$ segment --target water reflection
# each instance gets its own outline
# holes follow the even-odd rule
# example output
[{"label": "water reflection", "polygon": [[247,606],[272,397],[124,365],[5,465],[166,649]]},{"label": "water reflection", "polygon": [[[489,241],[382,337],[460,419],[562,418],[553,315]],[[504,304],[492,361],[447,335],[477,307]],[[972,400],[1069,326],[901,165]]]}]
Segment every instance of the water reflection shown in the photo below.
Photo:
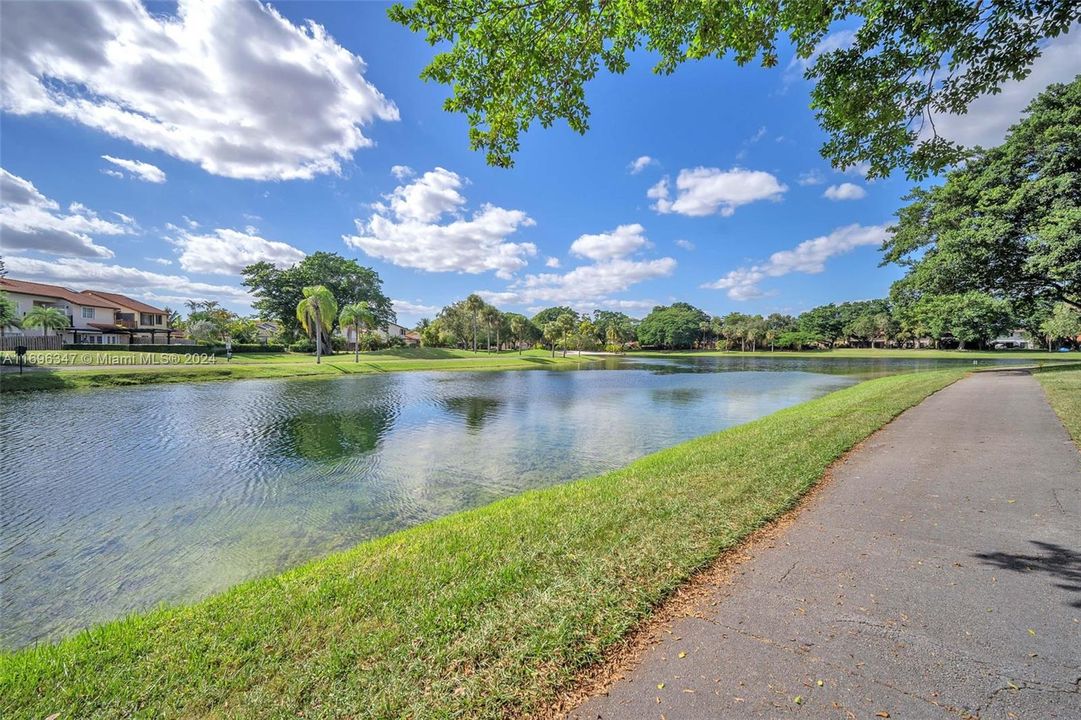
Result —
[{"label": "water reflection", "polygon": [[606,371],[383,374],[314,381],[247,381],[40,394],[5,398],[0,411],[0,535],[0,644],[7,648],[47,639],[162,602],[190,601],[258,575],[280,570],[373,537],[525,490],[603,472],[662,447],[754,418],[855,382],[855,377],[894,371],[895,362],[811,364],[800,359],[765,364],[761,359],[698,358],[676,360],[610,359]]}]

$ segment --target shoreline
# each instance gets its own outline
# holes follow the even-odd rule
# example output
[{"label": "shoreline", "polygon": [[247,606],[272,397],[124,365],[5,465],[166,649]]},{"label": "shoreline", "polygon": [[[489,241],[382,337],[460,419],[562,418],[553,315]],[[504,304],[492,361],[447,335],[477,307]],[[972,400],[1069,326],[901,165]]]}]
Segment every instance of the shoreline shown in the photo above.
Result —
[{"label": "shoreline", "polygon": [[[249,581],[196,604],[163,608],[108,623],[55,643],[2,654],[0,692],[13,716],[45,716],[57,711],[75,716],[118,717],[146,708],[192,714],[294,710],[318,717],[366,707],[371,717],[460,713],[489,718],[538,711],[614,647],[688,579],[768,523],[787,514],[842,455],[900,413],[965,375],[961,369],[896,375],[863,382],[745,424],[671,447],[604,475],[515,496],[373,540],[275,576]],[[321,697],[333,698],[333,705],[311,705]]]}]

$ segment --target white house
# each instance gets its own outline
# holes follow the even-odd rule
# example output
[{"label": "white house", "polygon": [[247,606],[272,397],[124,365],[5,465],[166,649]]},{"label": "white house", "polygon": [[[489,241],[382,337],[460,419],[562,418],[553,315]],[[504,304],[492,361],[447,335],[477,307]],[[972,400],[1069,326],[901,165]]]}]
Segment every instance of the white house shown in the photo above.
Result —
[{"label": "white house", "polygon": [[[113,330],[118,305],[100,297],[75,292],[64,287],[0,277],[0,289],[6,292],[17,308],[16,314],[21,320],[34,306],[55,307],[68,316],[69,326],[62,334],[63,343],[126,343],[128,338]],[[31,337],[40,337],[44,334],[41,328],[13,328],[6,329],[7,334]]]},{"label": "white house", "polygon": [[[414,339],[408,329],[391,321],[373,332],[386,338],[397,337],[407,344],[414,344]],[[354,342],[354,334],[352,326],[344,329],[344,336],[349,343]]]}]

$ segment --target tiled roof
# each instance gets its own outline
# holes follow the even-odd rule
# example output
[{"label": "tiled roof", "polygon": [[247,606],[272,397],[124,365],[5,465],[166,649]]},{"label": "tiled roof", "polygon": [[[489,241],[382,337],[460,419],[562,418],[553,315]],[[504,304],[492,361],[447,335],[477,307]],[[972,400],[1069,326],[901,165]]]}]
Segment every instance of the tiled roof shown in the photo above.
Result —
[{"label": "tiled roof", "polygon": [[132,309],[142,313],[164,314],[164,310],[157,308],[123,295],[116,293],[108,293],[103,291],[93,290],[85,290],[80,294],[95,296],[124,307]]},{"label": "tiled roof", "polygon": [[105,298],[82,294],[60,286],[6,278],[1,278],[0,283],[0,289],[17,293],[65,300],[73,304],[114,309],[118,309],[116,304]]}]

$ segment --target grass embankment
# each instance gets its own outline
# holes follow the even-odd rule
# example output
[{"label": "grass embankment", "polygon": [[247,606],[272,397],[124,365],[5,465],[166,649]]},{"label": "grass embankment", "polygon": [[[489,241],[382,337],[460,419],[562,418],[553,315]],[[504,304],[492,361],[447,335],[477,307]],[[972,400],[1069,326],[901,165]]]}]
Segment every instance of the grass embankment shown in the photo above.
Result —
[{"label": "grass embankment", "polygon": [[1078,353],[1061,353],[1036,350],[981,350],[888,349],[873,349],[867,348],[857,349],[844,348],[835,350],[778,351],[760,350],[753,352],[727,351],[635,351],[627,354],[631,356],[676,356],[681,357],[708,356],[760,357],[827,358],[854,359],[957,359],[970,360],[974,359],[1049,360],[1069,361],[1078,357]]},{"label": "grass embankment", "polygon": [[1044,388],[1049,401],[1074,441],[1081,448],[1081,367],[1074,365],[1058,368],[1046,368],[1034,374]]},{"label": "grass embankment", "polygon": [[390,535],[277,576],[249,582],[198,604],[161,610],[105,625],[59,643],[0,656],[0,709],[4,717],[130,717],[135,715],[244,717],[493,718],[540,709],[639,623],[678,585],[763,524],[789,510],[839,456],[901,412],[962,376],[961,371],[936,371],[871,380],[750,423],[673,447],[603,476],[528,493]]},{"label": "grass embankment", "polygon": [[[7,370],[0,379],[0,391],[9,392],[127,386],[152,384],[271,378],[331,377],[352,374],[429,370],[500,370],[565,367],[593,361],[589,358],[551,356],[543,351],[528,351],[522,354],[504,352],[499,354],[473,353],[464,351],[416,349],[362,353],[358,363],[351,352],[324,357],[318,365],[311,356],[281,353],[257,353],[237,355],[230,361],[214,356],[206,364],[189,361],[165,358],[159,354],[147,354],[142,364],[126,364],[132,354],[128,351],[109,351],[97,358],[99,367],[71,366],[75,362],[81,362],[84,351],[65,351],[43,352],[38,357],[52,359],[52,364],[42,364],[21,374]],[[109,356],[118,356],[116,363],[107,360]]]}]

